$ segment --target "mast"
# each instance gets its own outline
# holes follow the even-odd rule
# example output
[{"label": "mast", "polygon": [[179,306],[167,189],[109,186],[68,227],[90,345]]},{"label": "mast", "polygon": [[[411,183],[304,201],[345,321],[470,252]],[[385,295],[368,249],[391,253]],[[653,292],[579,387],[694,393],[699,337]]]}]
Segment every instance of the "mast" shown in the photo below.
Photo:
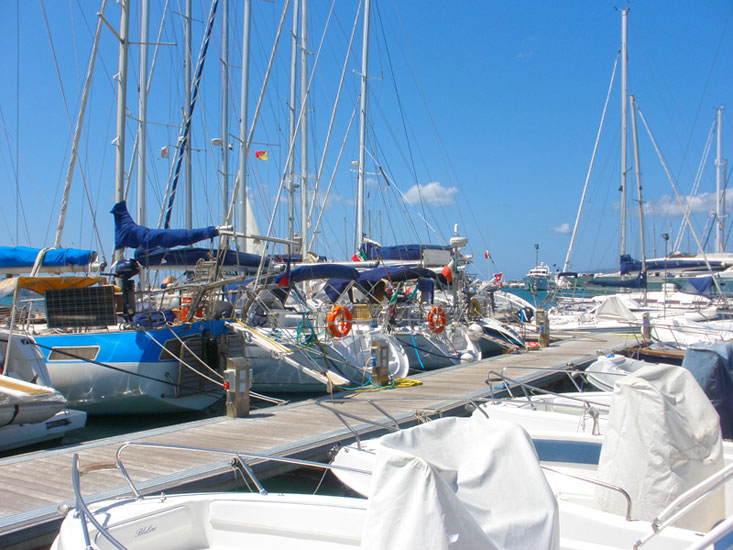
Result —
[{"label": "mast", "polygon": [[633,146],[634,148],[635,168],[637,184],[639,213],[641,240],[641,258],[642,272],[646,272],[644,217],[642,195],[642,186],[640,172],[639,147],[638,146],[636,119],[635,107],[636,107],[634,95],[629,97],[631,108]]},{"label": "mast", "polygon": [[[244,0],[243,29],[241,86],[239,144],[240,154],[238,176],[239,183],[238,194],[238,227],[240,233],[247,233],[247,154],[249,150],[249,143],[247,143],[248,107],[249,58],[250,40],[251,0]],[[239,250],[248,252],[248,242],[246,238],[238,238]]]},{"label": "mast", "polygon": [[723,184],[723,161],[721,157],[722,151],[722,116],[723,106],[717,108],[717,153],[715,163],[717,168],[716,173],[716,195],[717,199],[716,208],[717,227],[716,238],[716,251],[720,253],[724,252],[724,229],[725,207],[725,187]]},{"label": "mast", "polygon": [[[290,81],[289,110],[289,149],[292,150],[295,138],[295,115],[296,87],[298,35],[298,14],[299,2],[296,0],[293,3],[292,26],[291,62]],[[294,238],[294,192],[295,187],[294,180],[294,156],[290,154],[288,160],[288,239],[292,241]]]},{"label": "mast", "polygon": [[308,224],[307,220],[308,202],[308,169],[307,146],[307,99],[308,95],[307,36],[307,0],[301,0],[301,41],[300,62],[301,66],[300,77],[300,89],[301,95],[300,99],[301,117],[300,126],[301,166],[301,248],[302,260],[305,261],[307,250]]},{"label": "mast", "polygon": [[[185,109],[187,112],[192,99],[192,0],[186,0],[185,9],[185,35],[184,90],[184,101]],[[192,172],[191,143],[189,139],[185,145],[184,166],[185,194],[185,221],[187,230],[193,228],[192,201]]]},{"label": "mast", "polygon": [[228,116],[229,112],[228,105],[228,66],[229,62],[228,57],[228,15],[229,10],[228,5],[228,0],[222,0],[222,67],[221,128],[222,168],[222,218],[226,221],[229,199],[229,192],[228,169],[229,165],[228,154],[228,142],[229,144],[228,131],[229,123]]},{"label": "mast", "polygon": [[621,51],[622,73],[621,106],[621,182],[620,187],[621,195],[620,216],[620,255],[626,254],[626,183],[627,161],[627,97],[628,93],[627,86],[627,65],[628,61],[627,40],[627,19],[629,8],[622,9],[622,36]]},{"label": "mast", "polygon": [[139,121],[138,130],[138,166],[137,189],[137,224],[146,225],[146,155],[147,150],[146,143],[147,103],[148,73],[147,69],[148,63],[148,53],[149,13],[150,9],[149,0],[141,0],[141,21],[140,40],[141,44],[140,57]]},{"label": "mast", "polygon": [[357,197],[356,228],[355,250],[359,250],[364,234],[363,228],[364,218],[365,155],[366,110],[367,88],[368,56],[369,27],[370,7],[371,0],[365,0],[362,61],[361,87],[360,104],[360,125],[359,148],[358,176]]},{"label": "mast", "polygon": [[78,147],[84,120],[86,105],[90,88],[103,21],[103,16],[105,9],[107,0],[102,0],[102,4],[100,10],[91,54],[88,67],[79,113],[77,118],[65,184],[58,221],[54,247],[60,248],[65,222],[66,213],[75,164],[78,154]]},{"label": "mast", "polygon": [[[115,139],[116,148],[115,167],[115,203],[124,200],[124,176],[125,142],[126,102],[127,72],[128,59],[127,52],[129,25],[129,7],[128,0],[120,0],[121,15],[120,22],[118,71],[117,100],[117,135]],[[114,251],[114,261],[122,259],[122,250]]]}]

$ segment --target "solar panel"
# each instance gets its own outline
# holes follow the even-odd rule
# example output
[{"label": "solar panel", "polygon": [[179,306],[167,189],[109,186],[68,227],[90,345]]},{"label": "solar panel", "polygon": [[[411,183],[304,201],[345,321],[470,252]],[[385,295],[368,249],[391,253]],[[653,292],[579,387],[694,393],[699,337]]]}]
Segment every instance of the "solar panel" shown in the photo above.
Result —
[{"label": "solar panel", "polygon": [[49,328],[76,328],[80,329],[95,328],[103,328],[117,323],[117,319],[115,301],[114,286],[107,286],[53,290],[48,290],[45,294],[47,322]]}]

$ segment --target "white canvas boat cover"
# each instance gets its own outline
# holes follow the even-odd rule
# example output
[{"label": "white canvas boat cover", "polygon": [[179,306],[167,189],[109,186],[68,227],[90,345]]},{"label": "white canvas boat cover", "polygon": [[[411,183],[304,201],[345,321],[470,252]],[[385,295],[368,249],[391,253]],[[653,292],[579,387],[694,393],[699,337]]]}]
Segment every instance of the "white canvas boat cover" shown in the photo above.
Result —
[{"label": "white canvas boat cover", "polygon": [[361,548],[375,550],[390,548],[423,550],[524,549],[557,549],[559,544],[559,528],[557,503],[541,469],[531,439],[525,430],[516,424],[476,416],[467,418],[446,418],[427,423],[383,437],[376,461]]},{"label": "white canvas boat cover", "polygon": [[[680,367],[652,365],[644,367],[617,381],[614,388],[606,432],[599,459],[598,479],[628,491],[632,501],[632,514],[635,519],[651,520],[678,496],[722,468],[723,456],[721,432],[717,413],[699,385],[688,371]],[[701,503],[697,508],[677,522],[678,527],[706,531],[725,516],[724,495],[718,491]],[[596,502],[602,510],[621,515],[626,514],[626,502],[617,492],[598,487],[596,491]]]},{"label": "white canvas boat cover", "polygon": [[614,295],[615,296],[610,296],[599,305],[596,311],[596,318],[600,320],[607,320],[623,322],[637,322],[637,319],[631,311],[623,302],[619,297]]}]

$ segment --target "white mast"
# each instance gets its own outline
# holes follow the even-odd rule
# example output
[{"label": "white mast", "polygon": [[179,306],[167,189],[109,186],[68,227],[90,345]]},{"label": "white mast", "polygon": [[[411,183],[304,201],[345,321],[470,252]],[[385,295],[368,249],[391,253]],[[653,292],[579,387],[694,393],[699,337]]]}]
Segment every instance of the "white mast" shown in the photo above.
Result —
[{"label": "white mast", "polygon": [[[119,37],[120,43],[118,64],[117,109],[117,135],[115,139],[116,148],[115,167],[115,203],[124,200],[124,176],[125,142],[126,102],[127,72],[127,51],[129,27],[129,9],[128,0],[120,0],[121,15],[120,22],[120,32]],[[122,250],[117,250],[114,254],[114,261],[122,259]]]},{"label": "white mast", "polygon": [[627,18],[629,9],[627,8],[622,10],[622,38],[621,51],[622,73],[621,106],[621,183],[620,187],[621,195],[621,201],[620,210],[621,214],[620,225],[620,255],[626,254],[626,182],[627,160],[627,103],[628,99],[627,80],[627,65],[628,61],[627,40]]},{"label": "white mast", "polygon": [[[243,29],[242,56],[241,93],[240,111],[241,115],[239,132],[240,136],[239,146],[240,152],[238,176],[239,181],[238,196],[238,227],[240,233],[247,233],[247,157],[249,149],[249,143],[247,143],[248,109],[248,99],[250,32],[251,8],[251,0],[244,0]],[[239,238],[239,249],[248,253],[248,242],[246,238]]]},{"label": "white mast", "polygon": [[307,57],[307,0],[301,0],[301,45],[300,60],[301,64],[300,81],[300,88],[301,96],[300,98],[301,118],[300,122],[301,166],[301,252],[303,261],[305,261],[307,250],[308,224],[307,220],[308,214],[308,169],[307,146],[307,119],[308,76]]},{"label": "white mast", "polygon": [[102,4],[99,13],[92,50],[89,62],[79,113],[77,118],[71,153],[61,205],[57,227],[54,247],[59,248],[61,243],[69,197],[75,164],[78,154],[78,146],[81,135],[85,114],[85,110],[90,88],[103,21],[103,16],[105,9],[107,0],[102,0]]},{"label": "white mast", "polygon": [[370,11],[370,0],[365,0],[363,39],[362,64],[360,105],[360,127],[359,150],[358,175],[357,200],[355,250],[358,250],[362,242],[364,235],[363,227],[364,219],[365,151],[366,113],[367,85],[368,61],[369,23]]},{"label": "white mast", "polygon": [[642,195],[642,186],[640,172],[640,166],[639,151],[637,135],[637,131],[635,107],[635,99],[632,94],[629,99],[631,107],[632,127],[632,132],[634,151],[636,179],[637,180],[638,202],[640,224],[641,242],[641,258],[642,272],[646,272],[645,247],[644,217]]},{"label": "white mast", "polygon": [[722,106],[717,109],[717,152],[715,164],[717,168],[716,175],[716,195],[717,199],[716,210],[717,223],[716,244],[716,251],[720,253],[724,252],[724,229],[725,207],[725,187],[723,184],[723,168],[724,162],[721,157],[722,151],[722,114],[723,108]]},{"label": "white mast", "polygon": [[138,151],[137,203],[137,224],[146,225],[146,154],[147,150],[146,141],[147,107],[148,72],[148,53],[149,13],[150,9],[149,0],[141,0],[141,21],[140,40],[141,44],[140,55],[140,74],[138,139],[137,145]]},{"label": "white mast", "polygon": [[[299,2],[296,0],[293,2],[292,25],[292,33],[290,83],[289,108],[289,149],[292,150],[295,138],[295,126],[296,124],[295,115],[297,60],[298,36],[298,14]],[[294,199],[295,188],[294,177],[294,155],[290,154],[288,158],[288,239],[292,241],[294,238]]]},{"label": "white mast", "polygon": [[228,116],[229,112],[228,103],[228,66],[229,62],[228,55],[228,0],[222,0],[222,74],[221,137],[222,159],[222,219],[226,221],[229,203],[229,191],[228,170],[229,166],[228,155],[228,148],[229,140],[228,136],[229,120]]},{"label": "white mast", "polygon": [[[192,0],[186,0],[185,9],[185,42],[184,83],[185,87],[184,94],[184,109],[187,113],[191,103],[192,97],[192,42],[191,38],[192,32]],[[186,143],[185,152],[185,194],[186,228],[190,230],[193,226],[192,203],[192,185],[191,181],[192,177],[191,139],[189,138]]]}]

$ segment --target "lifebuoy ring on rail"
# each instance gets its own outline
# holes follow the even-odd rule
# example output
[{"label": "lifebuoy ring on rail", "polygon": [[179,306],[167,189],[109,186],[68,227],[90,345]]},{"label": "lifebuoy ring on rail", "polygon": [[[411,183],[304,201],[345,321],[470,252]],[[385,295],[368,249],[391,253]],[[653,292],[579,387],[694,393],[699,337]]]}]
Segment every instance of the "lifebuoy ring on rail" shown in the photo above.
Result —
[{"label": "lifebuoy ring on rail", "polygon": [[431,309],[428,315],[428,323],[429,327],[433,332],[437,334],[442,332],[445,328],[446,322],[446,316],[441,307],[435,306],[431,308]]},{"label": "lifebuoy ring on rail", "polygon": [[339,305],[333,307],[329,313],[327,319],[327,326],[333,337],[339,338],[347,335],[350,331],[353,325],[352,314],[348,308]]},{"label": "lifebuoy ring on rail", "polygon": [[527,342],[526,343],[526,348],[529,350],[536,350],[540,349],[540,346],[538,342],[533,341],[529,341]]}]

